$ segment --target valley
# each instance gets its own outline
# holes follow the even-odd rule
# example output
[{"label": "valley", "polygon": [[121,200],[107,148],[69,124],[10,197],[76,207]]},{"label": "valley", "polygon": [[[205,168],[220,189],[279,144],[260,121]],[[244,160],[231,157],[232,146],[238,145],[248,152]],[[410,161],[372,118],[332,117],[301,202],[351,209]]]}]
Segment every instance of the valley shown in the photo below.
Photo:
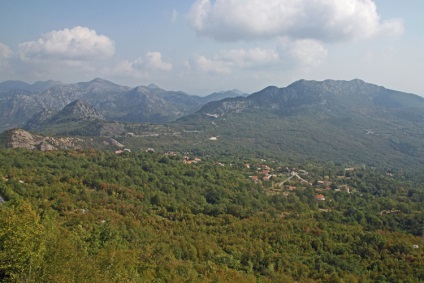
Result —
[{"label": "valley", "polygon": [[424,1],[330,0],[278,0],[98,1],[6,1],[0,3],[0,282],[11,283],[139,283],[227,283],[424,283],[424,132],[423,38],[424,30]]},{"label": "valley", "polygon": [[[90,82],[68,85],[59,93],[60,84],[35,91],[28,85],[25,90],[7,90],[0,95],[0,108],[10,111],[2,112],[5,130],[0,135],[0,247],[0,279],[12,282],[59,282],[71,279],[77,282],[397,282],[422,282],[424,259],[422,231],[424,192],[422,175],[424,152],[423,136],[424,98],[394,91],[360,81],[299,81],[283,88],[269,87],[248,96],[237,92],[213,94],[214,101],[163,90],[154,85],[130,89],[97,79]],[[9,108],[17,98],[37,103]]]}]

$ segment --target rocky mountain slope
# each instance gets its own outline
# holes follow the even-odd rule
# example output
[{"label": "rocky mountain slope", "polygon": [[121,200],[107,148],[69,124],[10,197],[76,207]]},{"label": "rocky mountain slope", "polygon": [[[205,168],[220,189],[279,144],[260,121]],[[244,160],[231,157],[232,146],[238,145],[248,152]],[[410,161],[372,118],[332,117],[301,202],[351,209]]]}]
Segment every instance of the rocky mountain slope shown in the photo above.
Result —
[{"label": "rocky mountain slope", "polygon": [[[91,136],[117,136],[119,141],[131,148],[152,147],[173,150],[188,151],[206,155],[210,152],[221,152],[227,154],[246,154],[277,157],[281,159],[300,161],[331,161],[344,164],[363,164],[369,166],[383,167],[389,170],[403,168],[410,170],[424,170],[424,98],[414,95],[391,90],[359,80],[345,81],[328,80],[319,82],[301,80],[282,88],[270,86],[247,97],[238,97],[209,102],[194,114],[182,117],[175,122],[162,125],[112,123],[101,120],[102,111],[77,118],[71,113],[76,113],[75,107],[88,113],[89,106],[76,102],[71,106],[65,108],[63,112],[42,112],[34,116],[34,120],[46,125],[41,131],[45,134]],[[107,96],[113,104],[108,104],[111,110],[105,118],[111,117],[113,112],[116,120],[136,122],[141,121],[152,121],[163,122],[195,110],[199,99],[180,92],[168,92],[152,85],[123,91],[119,100],[113,100],[113,95]],[[72,87],[77,88],[91,89],[85,97],[91,97],[107,93],[105,89],[96,91],[105,85],[103,81],[95,81]],[[32,99],[31,94],[23,94],[13,98]],[[127,109],[127,115],[124,111],[117,115],[123,109]],[[75,98],[79,92],[72,92]],[[19,111],[14,111],[18,118]],[[19,108],[25,113],[25,108]]]},{"label": "rocky mountain slope", "polygon": [[81,100],[77,100],[67,105],[61,110],[57,112],[46,110],[37,113],[25,124],[24,129],[29,130],[53,132],[56,133],[55,129],[59,129],[63,128],[64,130],[68,131],[71,126],[78,125],[82,127],[86,127],[94,122],[98,122],[100,120],[104,120],[104,116],[101,114],[89,104]]},{"label": "rocky mountain slope", "polygon": [[154,85],[140,86],[133,89],[115,84],[109,81],[97,78],[91,81],[72,84],[62,84],[54,81],[38,82],[32,85],[18,81],[7,81],[0,84],[0,131],[16,127],[21,127],[36,114],[42,112],[57,112],[73,101],[80,100],[86,101],[108,120],[135,122],[168,122],[194,112],[216,97],[226,97],[240,95],[242,92],[234,91],[224,92],[220,95],[214,94],[210,96],[202,97],[191,95],[178,91],[166,91]]},{"label": "rocky mountain slope", "polygon": [[39,150],[43,151],[52,150],[71,150],[84,148],[85,141],[81,139],[72,137],[64,137],[56,138],[38,135],[32,134],[31,133],[21,129],[12,129],[2,134],[5,140],[5,146],[9,148],[22,148],[34,150]]},{"label": "rocky mountain slope", "polygon": [[85,137],[63,136],[53,135],[55,136],[37,134],[21,129],[15,128],[0,133],[0,148],[20,148],[32,150],[50,151],[51,150],[72,150],[83,149],[88,150],[92,149],[111,150],[123,149],[126,146],[109,136],[105,135],[101,137]]},{"label": "rocky mountain slope", "polygon": [[335,111],[343,113],[346,110],[360,113],[368,109],[370,113],[376,110],[382,111],[386,110],[395,111],[400,110],[417,112],[414,110],[424,109],[424,99],[418,96],[391,90],[359,80],[345,81],[338,81],[328,80],[320,82],[301,80],[281,89],[272,85],[247,97],[228,98],[224,100],[212,102],[205,105],[199,112],[205,114],[222,115],[234,112],[238,112],[252,111],[256,109],[268,110],[281,115],[297,112],[303,109],[329,111]]},{"label": "rocky mountain slope", "polygon": [[[218,142],[208,144],[207,150],[218,150],[223,147],[227,151],[234,151],[248,153],[261,152],[294,160],[307,160],[363,163],[374,166],[382,166],[390,168],[424,168],[424,127],[424,98],[411,94],[391,90],[359,80],[345,81],[326,80],[321,82],[300,80],[284,88],[270,86],[247,97],[230,98],[208,103],[195,114],[178,120],[181,125],[190,125],[190,131],[200,130],[203,136],[219,136]],[[200,145],[200,140],[192,139]],[[198,146],[199,150],[204,150]]]}]

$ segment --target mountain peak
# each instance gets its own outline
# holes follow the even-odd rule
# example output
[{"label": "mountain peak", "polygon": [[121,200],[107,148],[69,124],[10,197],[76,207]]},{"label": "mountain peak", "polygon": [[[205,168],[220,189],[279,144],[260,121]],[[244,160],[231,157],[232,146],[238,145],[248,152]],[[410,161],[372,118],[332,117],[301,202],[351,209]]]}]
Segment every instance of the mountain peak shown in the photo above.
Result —
[{"label": "mountain peak", "polygon": [[58,114],[58,115],[63,116],[71,116],[75,118],[90,119],[103,119],[103,116],[95,109],[90,105],[82,100],[74,100],[76,101],[72,102],[63,108]]},{"label": "mountain peak", "polygon": [[96,78],[92,80],[87,82],[80,82],[76,84],[75,85],[79,88],[85,91],[88,91],[92,93],[104,94],[106,92],[114,92],[125,91],[129,89],[129,88],[119,85],[116,84],[110,81],[99,78]]},{"label": "mountain peak", "polygon": [[108,87],[119,86],[114,83],[110,81],[100,78],[96,78],[88,82],[83,82],[78,84],[84,85],[84,86],[93,88],[94,87]]},{"label": "mountain peak", "polygon": [[366,82],[360,79],[344,80],[337,80],[329,79],[321,81],[311,80],[300,79],[300,80],[294,82],[287,86],[288,87],[297,87],[301,86],[303,87],[307,87],[328,86],[326,87],[333,86],[352,86],[354,85],[359,86],[363,86],[365,85],[376,86],[374,85]]},{"label": "mountain peak", "polygon": [[160,87],[159,87],[155,84],[152,83],[148,85],[147,88],[150,89],[160,89]]},{"label": "mountain peak", "polygon": [[17,80],[9,80],[0,83],[0,91],[20,90],[29,90],[31,89],[31,85],[25,82]]},{"label": "mountain peak", "polygon": [[372,107],[395,108],[409,107],[412,105],[424,107],[423,100],[419,101],[417,97],[408,97],[399,92],[388,90],[383,87],[372,84],[359,79],[354,79],[349,81],[337,80],[326,80],[322,81],[306,80],[301,79],[283,88],[279,88],[274,86],[269,86],[247,97],[247,101],[242,103],[244,108],[242,108],[239,100],[237,104],[233,102],[229,108],[229,102],[216,103],[203,107],[200,112],[214,113],[216,112],[222,115],[231,112],[235,109],[239,112],[256,109],[265,110],[284,115],[292,114],[301,111],[338,111],[342,113],[348,109],[355,111],[363,111]]},{"label": "mountain peak", "polygon": [[247,96],[247,94],[240,91],[241,90],[234,89],[233,90],[223,91],[213,93],[203,97],[203,101],[206,103],[208,102],[217,101],[228,98],[233,98],[238,97]]},{"label": "mountain peak", "polygon": [[88,82],[91,83],[111,83],[110,81],[100,78],[96,78],[90,81]]}]

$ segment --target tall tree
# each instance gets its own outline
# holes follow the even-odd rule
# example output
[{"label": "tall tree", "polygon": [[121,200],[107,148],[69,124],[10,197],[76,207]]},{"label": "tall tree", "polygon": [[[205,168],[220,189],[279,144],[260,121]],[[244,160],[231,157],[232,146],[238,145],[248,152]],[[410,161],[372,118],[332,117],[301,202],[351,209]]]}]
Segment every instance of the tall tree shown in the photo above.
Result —
[{"label": "tall tree", "polygon": [[8,204],[0,207],[0,281],[11,281],[20,280],[32,283],[35,279],[35,275],[42,263],[43,257],[45,250],[45,244],[43,235],[44,231],[44,227],[40,224],[38,216],[28,201],[20,201]]}]

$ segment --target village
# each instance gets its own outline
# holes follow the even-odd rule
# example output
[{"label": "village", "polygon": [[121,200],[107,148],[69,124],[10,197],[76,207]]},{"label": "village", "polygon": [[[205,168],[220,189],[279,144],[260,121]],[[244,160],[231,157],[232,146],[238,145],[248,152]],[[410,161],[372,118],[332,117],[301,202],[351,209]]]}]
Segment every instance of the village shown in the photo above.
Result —
[{"label": "village", "polygon": [[[317,201],[326,201],[325,192],[332,190],[335,191],[343,191],[350,194],[350,188],[346,185],[337,186],[332,180],[330,176],[316,176],[316,174],[310,174],[307,170],[280,166],[275,168],[264,163],[256,164],[253,167],[246,162],[245,167],[249,169],[253,168],[252,173],[249,177],[252,181],[263,185],[267,194],[269,195],[282,194],[287,197],[289,193],[294,191],[312,187],[316,193],[314,197]],[[339,180],[349,178],[343,175],[336,178]],[[353,168],[344,168],[345,171],[356,170]]]},{"label": "village", "polygon": [[[339,192],[351,193],[351,189],[348,185],[344,184],[346,180],[351,179],[351,176],[354,176],[356,171],[361,170],[359,167],[348,167],[340,169],[335,176],[333,175],[317,174],[317,168],[310,167],[315,171],[311,173],[303,169],[284,166],[280,163],[274,160],[268,162],[264,159],[258,159],[256,162],[244,163],[241,169],[252,182],[259,185],[264,188],[265,192],[269,195],[273,195],[282,194],[287,197],[292,192],[309,188],[313,188],[316,193],[314,197],[318,201],[326,201],[326,192],[332,191]],[[180,156],[182,162],[188,165],[197,164],[210,161],[205,161],[201,158],[188,153],[182,154],[178,152],[168,151],[162,155],[170,158]],[[237,165],[231,163],[226,163],[222,161],[214,161],[214,165],[223,167],[228,166],[233,167]],[[154,148],[147,148],[145,152],[155,152]]]}]

